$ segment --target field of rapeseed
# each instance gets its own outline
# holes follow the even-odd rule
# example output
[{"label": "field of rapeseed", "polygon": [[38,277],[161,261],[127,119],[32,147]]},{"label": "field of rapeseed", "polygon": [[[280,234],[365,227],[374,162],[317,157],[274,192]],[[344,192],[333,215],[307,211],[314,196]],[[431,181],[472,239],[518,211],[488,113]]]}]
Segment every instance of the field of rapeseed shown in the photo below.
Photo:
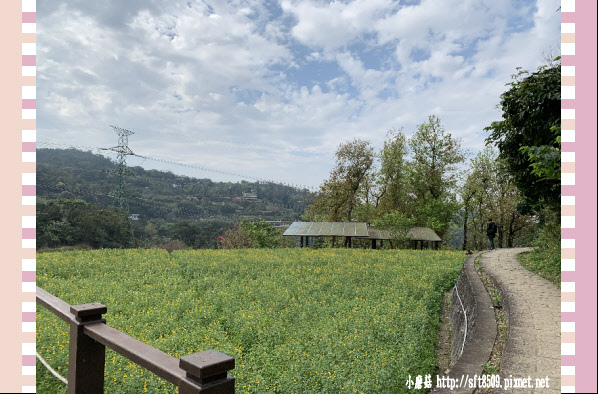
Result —
[{"label": "field of rapeseed", "polygon": [[[442,294],[456,282],[463,260],[461,253],[440,251],[318,250],[298,249],[176,251],[170,254],[162,250],[110,250],[40,253],[37,257],[37,284],[72,305],[98,301],[108,307],[107,324],[176,357],[213,348],[236,358],[236,368],[230,372],[236,379],[238,393],[367,392],[406,392],[408,376],[435,374],[436,363],[435,350]],[[176,392],[176,388],[111,351],[106,350],[105,387],[107,393]],[[68,361],[68,325],[38,305],[37,312],[37,350],[53,368],[66,377]],[[65,386],[37,363],[37,392],[50,393],[66,392]]]}]

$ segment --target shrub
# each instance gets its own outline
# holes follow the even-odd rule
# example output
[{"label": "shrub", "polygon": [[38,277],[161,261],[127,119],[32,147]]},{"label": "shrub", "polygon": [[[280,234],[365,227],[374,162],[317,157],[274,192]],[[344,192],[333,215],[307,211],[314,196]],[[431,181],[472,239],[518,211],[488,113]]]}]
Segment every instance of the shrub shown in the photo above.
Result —
[{"label": "shrub", "polygon": [[271,225],[263,220],[256,222],[251,222],[247,220],[243,220],[239,225],[233,227],[217,238],[218,247],[225,249],[258,248],[275,248],[281,245],[281,233]]},{"label": "shrub", "polygon": [[225,231],[223,235],[217,237],[217,243],[219,248],[226,249],[240,249],[253,247],[245,230],[239,226],[235,226]]},{"label": "shrub", "polygon": [[171,252],[175,250],[188,249],[187,245],[183,242],[179,240],[174,240],[164,243],[157,244],[155,248],[162,249],[168,251],[168,253],[173,253]]},{"label": "shrub", "polygon": [[560,214],[557,212],[545,212],[543,216],[543,220],[538,231],[538,235],[532,244],[537,248],[521,257],[522,264],[529,270],[536,273],[541,276],[557,285],[560,285],[561,275],[561,253]]}]

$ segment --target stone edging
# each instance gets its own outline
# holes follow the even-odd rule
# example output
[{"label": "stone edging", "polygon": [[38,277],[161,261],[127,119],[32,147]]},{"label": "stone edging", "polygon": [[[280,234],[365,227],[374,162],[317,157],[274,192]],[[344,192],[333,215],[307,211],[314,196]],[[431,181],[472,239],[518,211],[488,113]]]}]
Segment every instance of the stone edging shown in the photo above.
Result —
[{"label": "stone edging", "polygon": [[[442,376],[438,376],[436,380],[451,378],[454,386],[452,390],[447,387],[435,387],[431,393],[471,393],[475,390],[475,386],[470,387],[469,379],[474,379],[474,375],[481,376],[484,368],[484,364],[489,360],[497,335],[497,326],[492,301],[474,267],[475,259],[484,252],[479,252],[468,257],[465,262],[456,285],[459,297],[454,290],[450,309],[450,316],[452,336],[452,359],[456,361],[448,371]],[[467,337],[463,348],[463,352],[460,356],[462,341],[465,330],[465,323],[461,303],[467,314]]]}]

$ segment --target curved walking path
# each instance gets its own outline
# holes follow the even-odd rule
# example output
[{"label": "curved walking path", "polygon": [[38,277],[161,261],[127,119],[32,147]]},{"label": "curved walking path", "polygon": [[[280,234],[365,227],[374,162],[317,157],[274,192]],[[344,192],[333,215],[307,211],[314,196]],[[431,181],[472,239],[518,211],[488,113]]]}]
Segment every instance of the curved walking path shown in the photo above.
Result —
[{"label": "curved walking path", "polygon": [[[508,325],[507,341],[503,352],[500,375],[502,384],[508,377],[530,379],[534,388],[514,388],[505,392],[520,393],[561,393],[561,335],[560,331],[561,313],[561,295],[558,287],[521,266],[517,260],[516,254],[531,250],[528,248],[513,248],[511,249],[497,249],[484,253],[480,263],[483,270],[489,275],[500,292],[502,304],[507,313]],[[547,378],[548,388],[536,388],[536,379],[544,379],[545,383]],[[504,388],[496,392],[504,392]]]}]

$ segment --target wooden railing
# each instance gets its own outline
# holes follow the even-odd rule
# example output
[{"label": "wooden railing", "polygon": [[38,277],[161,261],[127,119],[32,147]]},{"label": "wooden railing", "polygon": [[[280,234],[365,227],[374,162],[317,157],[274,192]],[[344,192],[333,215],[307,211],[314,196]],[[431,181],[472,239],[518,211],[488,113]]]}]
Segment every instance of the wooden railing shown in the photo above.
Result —
[{"label": "wooden railing", "polygon": [[68,394],[96,394],[103,393],[104,383],[105,348],[110,348],[135,363],[177,386],[180,394],[220,394],[235,393],[235,380],[227,372],[235,368],[235,359],[215,350],[210,350],[185,356],[178,359],[115,329],[108,326],[101,315],[107,312],[107,307],[98,303],[92,303],[72,306],[44,290],[36,286],[36,301],[70,325],[68,375]]}]

